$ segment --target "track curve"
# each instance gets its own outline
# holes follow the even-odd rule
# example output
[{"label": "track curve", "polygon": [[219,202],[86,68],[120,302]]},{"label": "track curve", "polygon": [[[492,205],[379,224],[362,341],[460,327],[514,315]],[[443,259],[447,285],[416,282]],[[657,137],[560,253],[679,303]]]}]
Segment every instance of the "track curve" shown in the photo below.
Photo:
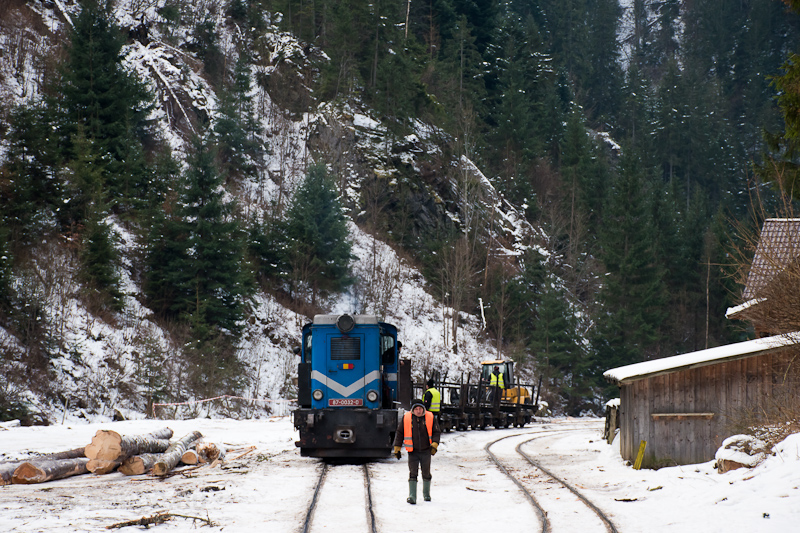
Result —
[{"label": "track curve", "polygon": [[[582,531],[606,531],[610,533],[619,533],[615,525],[595,504],[571,485],[544,467],[520,448],[538,439],[579,430],[580,428],[567,429],[546,430],[531,437],[531,433],[519,433],[502,437],[486,444],[484,448],[493,463],[523,491],[540,517],[542,533],[565,530],[575,531],[575,520],[579,521],[583,524]],[[513,455],[508,449],[504,451],[502,460],[490,449],[506,440],[528,438],[516,444]],[[569,517],[569,525],[563,522],[565,517]]]}]

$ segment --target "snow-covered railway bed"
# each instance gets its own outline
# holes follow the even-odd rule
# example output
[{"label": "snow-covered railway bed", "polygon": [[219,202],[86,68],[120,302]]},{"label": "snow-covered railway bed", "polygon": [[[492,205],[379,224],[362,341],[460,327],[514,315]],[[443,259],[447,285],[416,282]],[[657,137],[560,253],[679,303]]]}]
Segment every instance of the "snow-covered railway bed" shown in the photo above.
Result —
[{"label": "snow-covered railway bed", "polygon": [[369,487],[370,479],[369,466],[348,464],[330,465],[322,463],[320,469],[320,475],[303,524],[302,533],[322,531],[346,531],[375,533],[374,523],[375,523]]},{"label": "snow-covered railway bed", "polygon": [[486,444],[486,450],[492,459],[519,488],[528,495],[531,505],[538,510],[541,532],[575,531],[575,527],[587,533],[602,532],[616,533],[616,528],[597,506],[572,486],[540,465],[527,453],[521,449],[525,446],[530,449],[536,441],[561,433],[572,431],[582,431],[582,428],[554,430],[543,430],[532,433],[505,436]]}]

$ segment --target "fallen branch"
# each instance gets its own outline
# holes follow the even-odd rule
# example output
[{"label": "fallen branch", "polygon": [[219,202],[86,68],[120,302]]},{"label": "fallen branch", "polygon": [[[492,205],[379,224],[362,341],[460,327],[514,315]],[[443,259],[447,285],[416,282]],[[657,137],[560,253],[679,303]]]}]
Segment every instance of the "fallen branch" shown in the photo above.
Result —
[{"label": "fallen branch", "polygon": [[230,460],[230,461],[234,461],[239,459],[250,453],[255,450],[256,450],[257,446],[250,446],[246,451],[235,457],[231,459]]},{"label": "fallen branch", "polygon": [[164,523],[174,517],[190,519],[195,521],[199,520],[212,528],[215,524],[209,519],[205,518],[176,514],[175,513],[163,512],[151,516],[138,519],[121,522],[107,526],[106,529],[112,529],[138,525],[147,527]]},{"label": "fallen branch", "polygon": [[194,445],[194,449],[189,449],[185,451],[181,458],[181,463],[188,465],[192,465],[212,463],[218,459],[224,458],[225,454],[225,449],[215,444],[198,440]]},{"label": "fallen branch", "polygon": [[218,459],[223,459],[225,455],[225,451],[224,448],[213,443],[205,442],[199,442],[196,447],[196,451],[199,456],[200,461],[204,463],[214,462]]},{"label": "fallen branch", "polygon": [[203,437],[199,431],[193,431],[177,441],[171,444],[160,459],[153,465],[153,473],[158,476],[164,476],[177,465],[185,451],[195,441]]}]

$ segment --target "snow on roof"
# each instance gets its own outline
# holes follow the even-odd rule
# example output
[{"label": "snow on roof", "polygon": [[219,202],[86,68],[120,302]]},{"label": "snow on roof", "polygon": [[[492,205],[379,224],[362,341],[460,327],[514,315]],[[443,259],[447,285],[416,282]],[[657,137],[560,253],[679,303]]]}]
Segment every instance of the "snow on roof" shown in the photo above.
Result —
[{"label": "snow on roof", "polygon": [[620,384],[658,375],[717,363],[729,360],[733,360],[752,356],[762,352],[797,344],[800,340],[800,331],[789,334],[762,338],[703,350],[611,369],[605,372],[604,376],[607,380]]},{"label": "snow on roof", "polygon": [[756,299],[748,300],[743,303],[739,305],[728,308],[725,315],[729,319],[734,317],[743,311],[753,306],[766,300],[765,298],[758,298]]}]

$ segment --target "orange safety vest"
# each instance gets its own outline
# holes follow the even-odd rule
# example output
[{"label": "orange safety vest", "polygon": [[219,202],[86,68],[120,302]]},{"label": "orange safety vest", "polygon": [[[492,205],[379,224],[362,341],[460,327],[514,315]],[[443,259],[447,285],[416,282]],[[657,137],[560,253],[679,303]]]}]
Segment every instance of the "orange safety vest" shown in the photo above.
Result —
[{"label": "orange safety vest", "polygon": [[[404,439],[404,445],[407,452],[413,452],[412,429],[412,422],[411,417],[414,415],[410,412],[406,412],[403,419]],[[429,442],[431,442],[432,431],[433,427],[433,414],[427,410],[425,413],[425,421],[427,432],[428,432]]]}]

